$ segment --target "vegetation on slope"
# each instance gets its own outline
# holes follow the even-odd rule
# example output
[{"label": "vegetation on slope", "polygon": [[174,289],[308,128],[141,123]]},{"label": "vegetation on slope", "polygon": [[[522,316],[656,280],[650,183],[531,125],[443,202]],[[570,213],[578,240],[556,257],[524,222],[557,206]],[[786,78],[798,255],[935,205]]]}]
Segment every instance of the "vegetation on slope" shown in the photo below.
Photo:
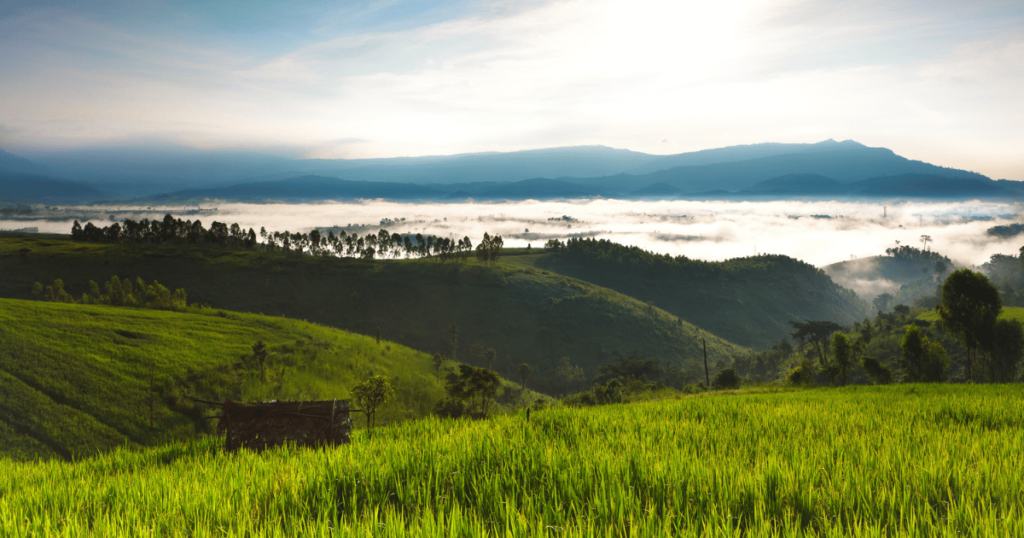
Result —
[{"label": "vegetation on slope", "polygon": [[257,453],[223,454],[213,442],[178,444],[141,452],[118,451],[81,462],[0,463],[0,535],[137,535],[141,529],[158,536],[648,536],[1018,536],[1024,533],[1024,479],[1018,459],[1024,446],[1022,386],[912,385],[701,397],[584,409],[560,408],[484,421],[422,420],[381,428],[371,437],[357,435],[352,445],[322,450],[286,448]]},{"label": "vegetation on slope", "polygon": [[599,285],[647,302],[727,340],[755,348],[765,348],[788,336],[791,331],[788,321],[828,320],[847,325],[864,316],[867,310],[866,305],[851,291],[835,284],[827,275],[807,263],[784,256],[766,255],[715,262],[653,254],[636,247],[628,247],[607,241],[573,239],[560,246],[550,245],[547,253],[515,258],[509,261],[558,273]]},{"label": "vegetation on slope", "polygon": [[[892,312],[882,312],[872,320],[866,319],[847,328],[825,335],[826,348],[831,348],[831,338],[838,333],[844,334],[852,345],[852,363],[848,379],[849,384],[871,384],[883,382],[872,375],[871,369],[862,361],[865,357],[888,372],[889,379],[883,383],[903,383],[913,381],[914,374],[905,360],[903,346],[908,332],[913,326],[923,339],[942,348],[938,358],[943,365],[939,378],[929,380],[962,383],[968,380],[968,360],[967,351],[962,342],[942,327],[939,315],[935,310],[912,309],[904,305],[897,305]],[[787,340],[767,350],[737,358],[731,365],[747,383],[793,383],[803,385],[831,385],[839,382],[830,375],[830,366],[834,361],[834,353],[826,364],[821,364],[813,343],[808,342],[792,344]],[[1004,336],[990,353],[983,353],[976,363],[973,375],[975,382],[1002,382],[1021,381],[1024,377],[1019,350],[1014,351],[1012,333]],[[1004,322],[1024,323],[1024,307],[1003,307],[998,319],[1001,329]]]},{"label": "vegetation on slope", "polygon": [[[443,382],[427,355],[399,345],[295,320],[206,309],[176,312],[0,299],[0,455],[17,458],[81,456],[123,445],[153,445],[188,438],[211,431],[210,410],[197,406],[187,396],[218,400],[228,398],[242,401],[347,399],[351,388],[371,374],[386,374],[397,389],[395,398],[378,411],[378,421],[424,417],[443,396]],[[271,354],[263,371],[252,360],[252,346],[263,340]]]},{"label": "vegetation on slope", "polygon": [[[701,338],[707,338],[709,360],[728,360],[746,349],[707,333],[658,308],[606,288],[542,269],[468,259],[462,263],[446,263],[436,259],[375,261],[346,258],[297,256],[279,252],[228,250],[218,247],[91,244],[23,236],[0,239],[0,297],[30,298],[33,281],[50,282],[60,277],[72,293],[84,291],[89,280],[103,281],[113,275],[144,275],[170,288],[185,288],[191,301],[229,309],[307,320],[363,334],[375,335],[379,327],[384,338],[412,348],[482,366],[473,349],[495,349],[494,369],[507,378],[518,379],[518,367],[525,362],[533,368],[527,387],[553,394],[565,392],[565,386],[554,373],[563,357],[588,372],[613,360],[616,352],[660,360],[665,368],[693,368],[702,357]],[[458,349],[454,355],[448,331],[454,323],[459,329]],[[18,257],[21,248],[31,250],[30,257]]]}]

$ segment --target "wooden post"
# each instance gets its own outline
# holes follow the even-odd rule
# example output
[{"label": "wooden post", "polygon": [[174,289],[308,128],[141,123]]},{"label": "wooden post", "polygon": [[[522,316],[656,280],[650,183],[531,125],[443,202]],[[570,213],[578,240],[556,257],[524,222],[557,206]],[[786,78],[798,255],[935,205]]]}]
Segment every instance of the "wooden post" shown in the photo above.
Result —
[{"label": "wooden post", "polygon": [[706,344],[706,340],[702,338],[703,347],[704,361],[704,365],[706,377],[706,387],[710,390],[710,382],[708,366],[707,359]]},{"label": "wooden post", "polygon": [[153,365],[154,359],[151,358],[150,370],[149,374],[149,389],[150,395],[149,401],[150,419],[150,429],[153,430],[154,428],[154,396]]}]

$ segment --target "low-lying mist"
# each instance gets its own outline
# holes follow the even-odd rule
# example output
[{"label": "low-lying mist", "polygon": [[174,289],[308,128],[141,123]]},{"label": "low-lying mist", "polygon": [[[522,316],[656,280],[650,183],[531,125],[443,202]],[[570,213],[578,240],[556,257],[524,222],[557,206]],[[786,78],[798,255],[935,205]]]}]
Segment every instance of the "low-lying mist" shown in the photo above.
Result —
[{"label": "low-lying mist", "polygon": [[[156,208],[90,207],[62,209],[91,216],[99,227],[124,218],[161,218],[165,212],[184,219],[200,218],[207,226],[215,220],[248,228],[300,232],[336,226],[363,233],[380,228],[383,219],[392,219],[383,226],[393,233],[419,233],[460,238],[466,235],[477,244],[485,231],[502,236],[507,247],[540,247],[551,238],[592,237],[635,246],[655,252],[707,260],[721,260],[758,254],[783,254],[820,266],[861,257],[880,255],[897,243],[921,247],[921,235],[931,236],[928,248],[948,256],[960,265],[975,266],[986,262],[992,254],[1016,254],[1024,242],[1024,237],[998,238],[984,233],[992,226],[1020,221],[1024,216],[1020,204],[985,202],[939,203],[909,202],[884,205],[879,203],[778,201],[774,202],[583,200],[579,201],[492,203],[400,203],[384,201],[310,204],[224,204],[196,215],[196,207]],[[0,220],[0,229],[38,228],[40,232],[70,233],[72,216],[47,220]]]}]

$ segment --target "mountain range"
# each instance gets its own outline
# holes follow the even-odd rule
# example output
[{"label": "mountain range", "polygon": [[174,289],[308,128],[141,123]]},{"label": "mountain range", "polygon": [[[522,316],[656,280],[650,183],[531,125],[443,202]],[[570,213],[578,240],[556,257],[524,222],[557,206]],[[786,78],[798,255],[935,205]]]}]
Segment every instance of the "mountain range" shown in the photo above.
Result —
[{"label": "mountain range", "polygon": [[977,173],[906,159],[885,148],[874,148],[852,141],[826,141],[813,144],[756,144],[661,156],[599,146],[542,149],[515,152],[376,159],[291,159],[244,152],[210,152],[173,148],[135,150],[101,149],[39,154],[31,160],[0,150],[0,203],[85,203],[103,201],[174,203],[208,200],[261,202],[375,199],[453,201],[589,198],[646,199],[700,198],[759,199],[839,197],[844,198],[988,198],[1019,199],[1024,193],[1024,182],[992,179]]}]

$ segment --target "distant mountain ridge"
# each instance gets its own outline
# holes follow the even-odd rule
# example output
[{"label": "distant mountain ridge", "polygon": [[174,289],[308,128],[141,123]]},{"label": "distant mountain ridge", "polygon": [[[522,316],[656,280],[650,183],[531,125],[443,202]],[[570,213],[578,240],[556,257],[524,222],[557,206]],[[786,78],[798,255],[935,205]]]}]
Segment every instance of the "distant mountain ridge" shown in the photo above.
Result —
[{"label": "distant mountain ridge", "polygon": [[[659,156],[601,146],[566,147],[514,152],[355,160],[289,159],[251,153],[147,150],[136,155],[107,149],[91,154],[82,150],[46,157],[38,163],[4,152],[0,154],[0,180],[16,171],[23,180],[27,171],[50,180],[86,184],[96,193],[67,188],[80,203],[98,201],[96,192],[107,191],[108,200],[149,201],[172,201],[214,199],[228,201],[304,201],[378,199],[447,201],[600,198],[637,199],[779,197],[965,197],[1018,198],[1024,195],[1024,182],[994,181],[980,174],[906,159],[885,148],[872,148],[851,140],[839,142],[830,139],[816,144],[760,144],[712,149],[674,155]],[[59,189],[54,182],[44,189]]]}]

